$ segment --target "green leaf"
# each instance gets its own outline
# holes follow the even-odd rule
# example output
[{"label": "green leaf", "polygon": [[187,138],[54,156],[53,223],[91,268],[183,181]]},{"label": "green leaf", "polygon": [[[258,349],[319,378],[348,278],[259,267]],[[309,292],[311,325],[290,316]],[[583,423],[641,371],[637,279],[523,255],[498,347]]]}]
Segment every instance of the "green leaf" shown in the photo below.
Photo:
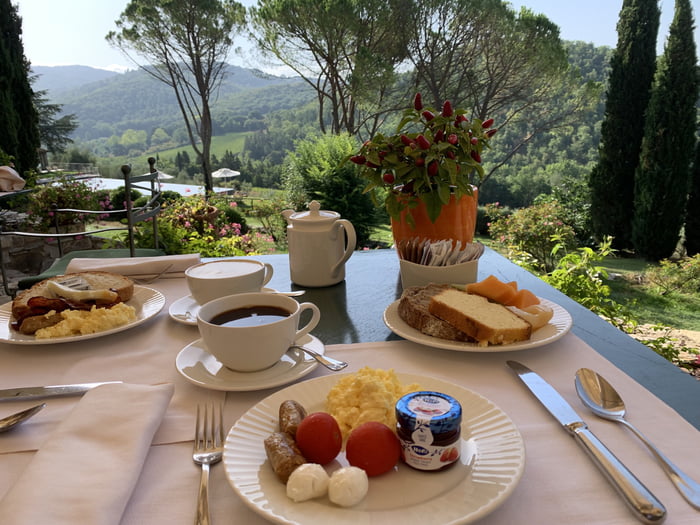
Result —
[{"label": "green leaf", "polygon": [[[428,214],[429,219],[434,223],[437,219],[440,214],[443,204],[439,192],[429,192],[422,195],[421,198],[426,205],[426,209]],[[448,199],[449,201],[449,194]]]}]

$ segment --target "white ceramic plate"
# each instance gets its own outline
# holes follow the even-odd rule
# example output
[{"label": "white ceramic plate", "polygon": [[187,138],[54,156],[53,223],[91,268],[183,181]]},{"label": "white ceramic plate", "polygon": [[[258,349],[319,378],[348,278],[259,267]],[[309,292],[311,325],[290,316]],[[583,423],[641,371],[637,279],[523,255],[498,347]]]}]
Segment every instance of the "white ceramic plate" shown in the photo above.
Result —
[{"label": "white ceramic plate", "polygon": [[[423,388],[447,393],[459,400],[463,409],[461,461],[443,472],[420,472],[400,463],[393,471],[370,479],[368,496],[355,507],[345,508],[334,505],[325,497],[296,504],[286,496],[286,486],[277,479],[266,457],[263,441],[270,433],[277,430],[278,409],[281,402],[289,398],[300,402],[308,412],[323,410],[327,393],[342,376],[335,374],[292,385],[269,396],[247,411],[232,427],[225,442],[224,461],[227,476],[234,489],[248,506],[263,517],[276,523],[312,525],[355,525],[381,523],[400,523],[404,525],[450,525],[470,523],[487,515],[504,502],[517,486],[524,470],[525,450],[521,435],[509,417],[489,400],[476,393],[451,383],[424,376],[398,373],[401,383],[418,383]],[[326,468],[330,471],[347,464],[342,451],[338,458]]]},{"label": "white ceramic plate", "polygon": [[134,307],[136,311],[136,319],[130,323],[104,331],[88,334],[46,339],[37,339],[32,335],[21,334],[10,327],[11,313],[11,302],[0,306],[0,342],[13,344],[36,345],[55,344],[67,342],[74,342],[96,338],[124,331],[139,325],[158,314],[165,304],[165,298],[162,293],[154,289],[134,284],[134,293],[132,297],[126,304]]},{"label": "white ceramic plate", "polygon": [[195,326],[197,325],[197,314],[200,308],[200,306],[190,294],[177,300],[170,305],[169,310],[169,316],[174,320],[180,323]]},{"label": "white ceramic plate", "polygon": [[[186,379],[196,385],[215,390],[228,391],[246,391],[259,390],[287,384],[305,376],[318,366],[318,362],[300,350],[294,349],[289,351],[273,366],[264,370],[256,372],[237,372],[226,367],[205,349],[203,340],[199,339],[186,347],[179,353],[176,359],[176,368]],[[319,339],[311,335],[305,335],[297,343],[321,354],[325,354],[325,346]]]},{"label": "white ceramic plate", "polygon": [[[169,310],[169,314],[172,319],[183,324],[195,326],[197,325],[197,314],[201,306],[194,299],[190,294],[177,300],[170,305]],[[271,288],[262,288],[262,292],[276,292],[278,291]]]},{"label": "white ceramic plate", "polygon": [[479,346],[477,343],[452,341],[431,336],[423,333],[407,324],[398,314],[398,300],[389,305],[384,312],[384,321],[388,328],[405,339],[431,347],[464,352],[503,352],[529,349],[545,345],[553,342],[564,336],[572,328],[572,319],[569,313],[562,307],[555,303],[544,298],[540,298],[541,303],[553,309],[553,316],[549,323],[533,333],[529,340],[502,345]]}]

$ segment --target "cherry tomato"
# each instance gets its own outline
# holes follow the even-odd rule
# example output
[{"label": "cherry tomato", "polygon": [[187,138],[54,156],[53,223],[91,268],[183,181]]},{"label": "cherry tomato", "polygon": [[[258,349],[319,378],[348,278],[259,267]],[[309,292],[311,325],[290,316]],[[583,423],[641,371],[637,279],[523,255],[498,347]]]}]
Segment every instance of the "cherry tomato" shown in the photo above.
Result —
[{"label": "cherry tomato", "polygon": [[295,440],[303,456],[310,462],[324,465],[330,462],[337,456],[341,449],[342,445],[342,435],[338,424],[334,417],[327,413],[323,412],[316,412],[306,416],[299,425],[296,434]]},{"label": "cherry tomato", "polygon": [[350,465],[362,468],[369,477],[380,475],[392,469],[399,460],[400,452],[400,443],[395,433],[387,426],[380,422],[370,421],[362,424],[353,430],[349,435],[346,446],[346,456]]}]

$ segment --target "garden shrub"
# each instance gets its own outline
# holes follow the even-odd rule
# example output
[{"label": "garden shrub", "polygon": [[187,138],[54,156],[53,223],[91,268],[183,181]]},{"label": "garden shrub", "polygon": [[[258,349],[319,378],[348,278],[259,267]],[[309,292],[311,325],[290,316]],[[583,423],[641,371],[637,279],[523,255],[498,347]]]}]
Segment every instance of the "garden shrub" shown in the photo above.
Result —
[{"label": "garden shrub", "polygon": [[[606,237],[596,251],[589,247],[582,247],[564,254],[559,260],[555,269],[541,277],[546,282],[619,328],[627,329],[635,324],[627,307],[620,304],[610,298],[610,288],[605,282],[608,277],[607,271],[603,267],[598,265],[605,257],[614,253],[611,246],[612,238]],[[553,248],[555,252],[565,251],[566,247],[560,243]]]},{"label": "garden shrub", "polygon": [[162,203],[172,203],[180,200],[184,198],[181,194],[175,191],[171,190],[166,190],[161,192],[160,201]]},{"label": "garden shrub", "polygon": [[294,209],[298,211],[305,210],[311,200],[319,200],[322,209],[335,211],[352,223],[357,235],[357,248],[368,245],[373,228],[381,223],[381,214],[369,195],[363,192],[367,182],[359,174],[355,164],[343,161],[358,147],[355,141],[350,135],[325,135],[318,138],[304,140],[297,143],[295,151],[288,154],[283,165],[283,181],[287,198]]},{"label": "garden shrub", "polygon": [[[118,210],[126,208],[126,190],[124,186],[120,187],[110,191],[110,199],[114,209]],[[142,195],[141,192],[132,188],[130,201],[135,204]],[[126,219],[126,212],[121,213],[116,213],[111,215],[111,220],[121,220]],[[144,196],[144,203],[147,202],[147,197]]]},{"label": "garden shrub", "polygon": [[[36,231],[43,232],[53,231],[55,208],[70,208],[86,210],[99,210],[99,195],[91,184],[82,180],[72,180],[65,177],[60,177],[54,182],[38,188],[32,195],[28,202],[27,211],[31,225]],[[95,222],[99,217],[95,215],[63,214],[61,225]]]},{"label": "garden shrub", "polygon": [[665,259],[661,260],[657,266],[651,266],[644,272],[644,279],[658,289],[662,296],[672,292],[693,294],[700,292],[700,254],[697,254],[692,257],[684,257],[676,261]]},{"label": "garden shrub", "polygon": [[248,211],[249,216],[257,218],[262,223],[263,231],[271,235],[278,247],[282,251],[286,251],[287,242],[286,241],[286,231],[287,223],[281,212],[289,207],[282,197],[275,197],[275,198],[256,201],[254,205]]},{"label": "garden shrub", "polygon": [[584,178],[565,176],[559,184],[553,186],[551,194],[543,194],[534,199],[534,205],[549,202],[557,203],[561,209],[561,219],[573,228],[578,246],[593,246],[590,211],[590,191]]},{"label": "garden shrub", "polygon": [[[199,253],[203,257],[234,256],[270,253],[274,251],[274,242],[270,236],[256,232],[250,232],[234,201],[222,196],[211,196],[208,200],[201,196],[192,196],[164,204],[158,217],[159,244],[168,254],[191,253]],[[138,246],[153,246],[151,227],[140,227],[137,231],[136,237]]]},{"label": "garden shrub", "polygon": [[[610,298],[610,288],[605,283],[608,277],[607,270],[596,264],[615,252],[611,247],[613,238],[608,236],[601,242],[596,251],[589,247],[582,247],[572,252],[566,253],[559,261],[556,269],[546,275],[540,276],[543,280],[586,307],[626,333],[635,333],[639,324],[631,312],[634,304],[621,304]],[[657,324],[652,329],[660,335],[652,338],[637,338],[640,342],[669,361],[679,366],[687,366],[682,359],[682,353],[697,354],[696,350],[686,347],[678,347],[674,338],[669,335],[670,328]],[[562,245],[556,245],[555,250],[563,249]]]},{"label": "garden shrub", "polygon": [[556,245],[568,250],[575,247],[575,236],[573,228],[562,220],[563,210],[557,202],[546,202],[516,210],[508,215],[497,203],[486,207],[490,217],[496,217],[490,224],[489,231],[491,237],[506,247],[510,252],[524,252],[533,258],[536,269],[545,273],[553,270],[561,256],[562,249],[554,250]]}]

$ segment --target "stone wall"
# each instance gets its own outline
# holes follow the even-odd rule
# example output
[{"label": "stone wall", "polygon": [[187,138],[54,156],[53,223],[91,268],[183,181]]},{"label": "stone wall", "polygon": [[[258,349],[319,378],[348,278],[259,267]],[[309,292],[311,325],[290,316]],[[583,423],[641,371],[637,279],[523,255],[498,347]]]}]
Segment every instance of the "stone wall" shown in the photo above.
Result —
[{"label": "stone wall", "polygon": [[[35,275],[42,272],[50,266],[56,259],[60,258],[61,251],[65,254],[75,250],[101,249],[106,241],[100,237],[87,235],[71,239],[61,239],[61,250],[59,250],[58,240],[54,238],[46,238],[28,237],[16,235],[7,235],[2,237],[2,254],[7,270],[15,270],[28,275]],[[22,225],[26,215],[21,213],[6,211],[2,211],[2,230],[7,231],[22,231]]]}]

